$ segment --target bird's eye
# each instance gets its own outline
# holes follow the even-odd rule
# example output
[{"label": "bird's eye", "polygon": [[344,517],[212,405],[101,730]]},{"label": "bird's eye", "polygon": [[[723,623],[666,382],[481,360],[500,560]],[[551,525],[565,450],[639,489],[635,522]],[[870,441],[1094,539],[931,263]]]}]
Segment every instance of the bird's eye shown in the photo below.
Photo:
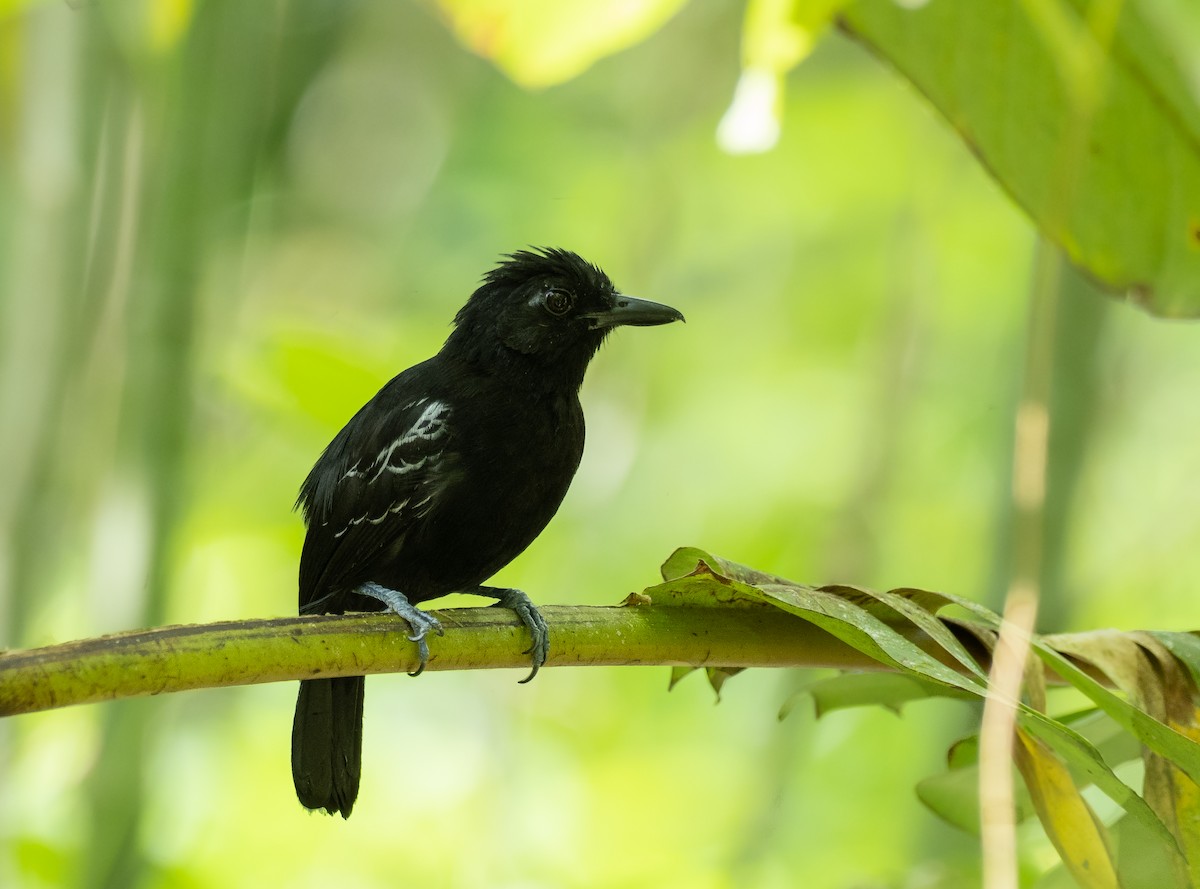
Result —
[{"label": "bird's eye", "polygon": [[552,314],[556,316],[560,316],[564,315],[572,308],[574,301],[574,296],[570,292],[556,289],[549,290],[545,297],[544,304],[547,310]]}]

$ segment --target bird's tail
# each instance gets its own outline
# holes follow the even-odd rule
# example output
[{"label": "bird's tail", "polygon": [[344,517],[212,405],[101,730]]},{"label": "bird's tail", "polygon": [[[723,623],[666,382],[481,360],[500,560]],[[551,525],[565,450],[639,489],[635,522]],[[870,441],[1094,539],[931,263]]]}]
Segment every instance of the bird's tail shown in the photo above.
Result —
[{"label": "bird's tail", "polygon": [[359,789],[361,771],[362,719],[364,695],[364,676],[301,681],[294,719],[292,738],[292,769],[295,788],[300,802],[309,809],[323,809],[329,814],[339,813],[345,818],[349,817]]}]

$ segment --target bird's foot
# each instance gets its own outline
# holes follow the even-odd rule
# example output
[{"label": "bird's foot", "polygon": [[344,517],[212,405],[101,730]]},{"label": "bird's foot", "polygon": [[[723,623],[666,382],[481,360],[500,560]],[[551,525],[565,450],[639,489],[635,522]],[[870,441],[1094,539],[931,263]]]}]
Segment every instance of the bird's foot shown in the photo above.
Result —
[{"label": "bird's foot", "polygon": [[409,674],[414,677],[420,675],[425,668],[429,657],[429,649],[425,638],[431,631],[440,636],[445,633],[437,618],[411,604],[403,593],[373,582],[363,584],[355,590],[356,593],[378,600],[409,623],[414,634],[406,637],[417,644],[419,657],[419,665],[417,670]]},{"label": "bird's foot", "polygon": [[549,651],[549,638],[548,627],[541,613],[525,593],[517,589],[482,587],[475,591],[481,595],[493,597],[498,600],[492,607],[502,607],[514,611],[532,635],[532,645],[524,652],[532,657],[532,672],[520,683],[526,683],[533,679],[547,659]]}]

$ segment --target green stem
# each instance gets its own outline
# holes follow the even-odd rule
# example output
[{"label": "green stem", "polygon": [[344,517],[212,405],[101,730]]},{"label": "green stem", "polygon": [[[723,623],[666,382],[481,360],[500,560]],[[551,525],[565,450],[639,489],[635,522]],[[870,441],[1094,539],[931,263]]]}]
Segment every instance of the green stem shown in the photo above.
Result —
[{"label": "green stem", "polygon": [[[391,614],[352,614],[161,627],[0,654],[0,717],[73,705],[197,689],[325,677],[409,671],[417,669],[416,647],[407,640],[408,624]],[[628,607],[545,606],[541,609],[551,629],[551,652],[546,667],[621,665],[678,665],[734,667],[819,666],[879,670],[882,666],[812,625],[774,609],[684,607],[639,605]],[[485,607],[436,610],[446,634],[430,640],[429,671],[528,667],[527,634],[510,612]]]}]

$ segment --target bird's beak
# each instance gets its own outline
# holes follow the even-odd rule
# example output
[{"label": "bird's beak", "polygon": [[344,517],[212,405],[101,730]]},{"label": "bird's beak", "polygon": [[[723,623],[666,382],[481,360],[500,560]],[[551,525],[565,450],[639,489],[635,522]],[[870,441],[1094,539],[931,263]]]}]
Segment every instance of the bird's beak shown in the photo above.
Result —
[{"label": "bird's beak", "polygon": [[604,329],[619,326],[653,326],[685,320],[683,314],[672,307],[648,300],[640,299],[616,293],[610,308],[604,311],[584,315],[592,329]]}]

